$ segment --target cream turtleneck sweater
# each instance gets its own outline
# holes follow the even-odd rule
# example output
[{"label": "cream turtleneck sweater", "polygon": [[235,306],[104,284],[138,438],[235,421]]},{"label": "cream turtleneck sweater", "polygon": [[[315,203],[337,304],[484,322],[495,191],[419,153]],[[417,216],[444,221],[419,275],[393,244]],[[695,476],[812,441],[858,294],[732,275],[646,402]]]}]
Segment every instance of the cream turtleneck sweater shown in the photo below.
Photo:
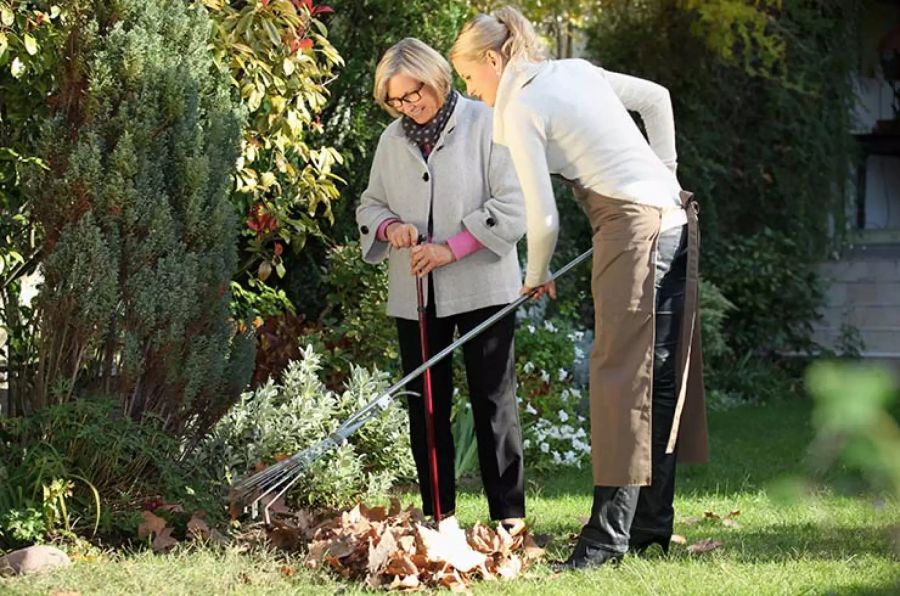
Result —
[{"label": "cream turtleneck sweater", "polygon": [[[516,59],[509,63],[502,76],[495,105],[494,142],[508,146],[521,184],[526,204],[528,257],[525,285],[535,287],[550,279],[549,264],[557,241],[559,221],[550,175],[558,174],[604,196],[656,206],[664,209],[662,231],[687,223],[679,198],[681,189],[675,174],[677,163],[673,112],[668,92],[664,87],[643,79],[607,71],[582,60],[560,60],[534,63]],[[627,111],[639,112],[650,142],[644,137]]]}]

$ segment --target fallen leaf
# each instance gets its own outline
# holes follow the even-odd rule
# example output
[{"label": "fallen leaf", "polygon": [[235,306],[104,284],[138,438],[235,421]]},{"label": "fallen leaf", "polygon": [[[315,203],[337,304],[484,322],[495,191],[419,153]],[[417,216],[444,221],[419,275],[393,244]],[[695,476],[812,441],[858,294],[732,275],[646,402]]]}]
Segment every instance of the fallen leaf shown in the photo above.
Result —
[{"label": "fallen leaf", "polygon": [[280,524],[274,526],[266,532],[269,542],[276,548],[286,550],[294,550],[300,545],[300,533],[299,529]]},{"label": "fallen leaf", "polygon": [[703,539],[687,547],[688,553],[694,555],[706,553],[723,547],[725,543],[722,541],[710,539]]},{"label": "fallen leaf", "polygon": [[486,558],[485,554],[474,551],[469,545],[463,530],[448,528],[444,531],[438,532],[422,525],[417,525],[416,530],[423,543],[428,559],[432,561],[445,561],[460,571],[465,572],[471,570],[484,562]]},{"label": "fallen leaf", "polygon": [[81,592],[77,591],[51,591],[48,596],[81,596]]},{"label": "fallen leaf", "polygon": [[167,522],[162,518],[149,511],[145,511],[141,512],[142,520],[138,527],[138,536],[140,539],[144,539],[152,534],[157,535],[165,528]]},{"label": "fallen leaf", "polygon": [[169,527],[165,527],[157,534],[153,541],[151,546],[155,552],[166,552],[178,544],[178,541],[171,536],[172,528]]},{"label": "fallen leaf", "polygon": [[728,527],[735,529],[741,529],[743,526],[735,520],[731,518],[726,518],[722,520],[722,524]]},{"label": "fallen leaf", "polygon": [[523,567],[521,559],[516,555],[511,555],[500,564],[497,569],[497,574],[505,580],[510,580],[516,578],[521,572]]},{"label": "fallen leaf", "polygon": [[670,539],[670,543],[671,542],[675,544],[684,545],[688,542],[684,536],[676,534],[673,534]]},{"label": "fallen leaf", "polygon": [[538,545],[533,537],[529,534],[525,537],[523,545],[525,557],[528,559],[539,559],[545,554],[545,550]]},{"label": "fallen leaf", "polygon": [[706,511],[703,516],[708,519],[719,520],[720,516],[714,512],[710,511]]},{"label": "fallen leaf", "polygon": [[290,577],[294,576],[296,572],[296,568],[292,566],[288,565],[283,565],[280,569],[280,574],[286,577]]},{"label": "fallen leaf", "polygon": [[735,517],[740,515],[741,513],[741,511],[740,510],[737,510],[730,512],[727,517]]},{"label": "fallen leaf", "polygon": [[174,513],[183,513],[184,509],[182,505],[175,503],[177,504],[164,504],[158,507],[158,509]]},{"label": "fallen leaf", "polygon": [[377,574],[386,564],[391,554],[397,550],[398,544],[392,532],[388,529],[380,536],[377,546],[370,543],[369,547],[368,564],[367,566],[369,574]]},{"label": "fallen leaf", "polygon": [[207,540],[210,535],[210,529],[206,522],[204,521],[195,514],[188,522],[186,527],[188,536],[196,539]]},{"label": "fallen leaf", "polygon": [[272,495],[267,495],[261,499],[259,504],[261,509],[269,508],[270,513],[287,514],[291,513],[290,509],[285,505],[283,496],[277,499],[273,499]]},{"label": "fallen leaf", "polygon": [[214,529],[210,529],[208,538],[211,543],[220,546],[224,546],[229,544],[229,540],[222,534],[218,530]]}]

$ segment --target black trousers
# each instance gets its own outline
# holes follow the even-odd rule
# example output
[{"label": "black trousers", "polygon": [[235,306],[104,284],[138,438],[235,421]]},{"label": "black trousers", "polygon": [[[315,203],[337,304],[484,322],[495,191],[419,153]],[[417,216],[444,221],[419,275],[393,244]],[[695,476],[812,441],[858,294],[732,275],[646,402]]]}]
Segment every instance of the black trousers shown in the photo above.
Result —
[{"label": "black trousers", "polygon": [[666,454],[666,448],[674,417],[678,388],[676,355],[684,306],[684,298],[687,267],[687,232],[685,226],[660,233],[655,275],[656,299],[655,339],[652,395],[651,470],[652,477],[650,486],[594,487],[594,503],[589,521],[582,531],[582,538],[595,546],[619,552],[626,552],[630,545],[640,545],[655,539],[666,539],[672,534],[674,518],[673,506],[675,482],[676,452]]},{"label": "black trousers", "polygon": [[[521,433],[515,394],[516,389],[513,346],[515,325],[514,312],[462,346],[466,375],[473,413],[481,476],[492,520],[524,516],[524,465]],[[439,501],[442,515],[449,515],[455,511],[455,453],[450,422],[453,392],[452,357],[448,356],[431,369],[432,393],[439,482]],[[409,396],[408,403],[411,442],[425,515],[433,515],[425,420],[423,376],[407,384],[407,388],[422,397]],[[454,331],[464,334],[501,309],[504,305],[484,308],[444,318],[436,317],[433,299],[426,309],[429,355],[435,354],[454,341]],[[397,324],[403,369],[406,375],[422,363],[418,322],[397,318]],[[434,295],[429,275],[429,294]]]}]

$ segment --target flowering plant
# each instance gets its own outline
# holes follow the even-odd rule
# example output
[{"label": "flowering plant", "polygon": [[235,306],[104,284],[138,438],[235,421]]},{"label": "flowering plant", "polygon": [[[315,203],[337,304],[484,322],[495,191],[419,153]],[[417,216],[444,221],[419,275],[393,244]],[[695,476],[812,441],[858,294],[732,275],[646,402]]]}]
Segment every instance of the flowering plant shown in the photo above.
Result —
[{"label": "flowering plant", "polygon": [[585,408],[582,403],[582,384],[576,378],[575,371],[586,356],[582,347],[585,332],[574,328],[565,320],[549,318],[538,323],[533,313],[521,320],[516,335],[518,396],[526,462],[530,469],[544,470],[567,466],[580,467],[590,459],[588,421],[584,414]]}]

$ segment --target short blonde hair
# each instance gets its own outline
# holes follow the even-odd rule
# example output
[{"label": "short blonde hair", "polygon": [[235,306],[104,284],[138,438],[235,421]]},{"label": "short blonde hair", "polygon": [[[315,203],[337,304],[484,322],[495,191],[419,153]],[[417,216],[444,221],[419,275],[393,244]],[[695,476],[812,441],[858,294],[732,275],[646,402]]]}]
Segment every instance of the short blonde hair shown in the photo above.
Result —
[{"label": "short blonde hair", "polygon": [[375,101],[395,118],[401,114],[386,103],[388,81],[397,74],[404,74],[421,82],[437,91],[441,106],[450,92],[452,82],[452,72],[449,63],[440,53],[416,38],[409,37],[403,39],[387,50],[376,67],[373,94]]},{"label": "short blonde hair", "polygon": [[507,61],[517,57],[533,62],[537,62],[546,59],[546,51],[542,42],[528,19],[514,7],[505,6],[498,9],[492,14],[478,14],[463,26],[450,53],[451,60],[460,59],[482,61],[489,50],[497,51]]}]

